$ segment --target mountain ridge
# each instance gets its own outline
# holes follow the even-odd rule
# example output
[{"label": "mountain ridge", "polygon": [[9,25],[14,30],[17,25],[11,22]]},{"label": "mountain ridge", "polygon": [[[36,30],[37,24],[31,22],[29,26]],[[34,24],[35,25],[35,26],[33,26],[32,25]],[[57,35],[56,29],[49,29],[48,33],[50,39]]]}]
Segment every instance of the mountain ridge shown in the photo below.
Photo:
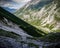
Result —
[{"label": "mountain ridge", "polygon": [[[48,4],[44,4],[44,6],[42,8],[39,8],[39,9],[38,8],[34,7],[34,5],[37,5],[35,4],[33,5],[33,3],[31,8],[30,5],[29,6],[27,6],[28,4],[24,6],[23,8],[16,12],[15,15],[17,16],[23,20],[33,25],[33,26],[37,27],[37,28],[42,30],[46,32],[54,32],[55,31],[55,32],[59,32],[60,31],[60,17],[59,16],[60,16],[60,14],[59,14],[60,12],[59,11],[60,11],[60,7],[58,2],[59,2],[59,0],[56,1],[56,0],[54,0],[53,1],[51,0],[49,2]],[[46,1],[48,1],[48,0],[45,1],[44,0],[42,1],[43,3],[42,4],[45,2],[47,3]],[[38,5],[41,5],[41,4],[37,3]],[[29,4],[31,4],[32,2],[30,1],[30,3]],[[40,1],[40,3],[42,2],[39,0],[38,1]],[[41,6],[38,6],[38,7],[41,7]],[[27,8],[25,8],[27,6]],[[32,0],[35,1],[35,0]],[[44,2],[43,1],[44,1]],[[32,8],[33,7],[33,8]]]}]

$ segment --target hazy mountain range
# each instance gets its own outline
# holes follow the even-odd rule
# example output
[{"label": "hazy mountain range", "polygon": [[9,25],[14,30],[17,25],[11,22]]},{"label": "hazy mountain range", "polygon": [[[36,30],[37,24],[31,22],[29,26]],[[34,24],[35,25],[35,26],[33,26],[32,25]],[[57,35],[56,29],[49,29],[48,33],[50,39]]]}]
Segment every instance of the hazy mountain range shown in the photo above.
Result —
[{"label": "hazy mountain range", "polygon": [[12,13],[13,13],[18,9],[11,9],[7,7],[3,7],[4,9]]},{"label": "hazy mountain range", "polygon": [[29,2],[24,6],[18,10],[16,10],[18,11],[14,13],[15,15],[25,21],[34,26],[43,31],[48,32],[60,32],[60,4],[59,6],[60,2],[59,0],[33,0]]}]

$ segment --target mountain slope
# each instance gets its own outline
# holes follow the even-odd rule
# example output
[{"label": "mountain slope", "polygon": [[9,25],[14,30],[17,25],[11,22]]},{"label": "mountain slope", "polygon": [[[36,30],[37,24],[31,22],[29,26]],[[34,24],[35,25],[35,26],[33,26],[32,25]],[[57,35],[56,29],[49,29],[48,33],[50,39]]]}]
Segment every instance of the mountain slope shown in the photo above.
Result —
[{"label": "mountain slope", "polygon": [[[56,32],[60,32],[60,8],[59,3],[60,5],[59,0],[52,0],[54,1],[50,0],[41,0],[35,1],[37,0],[33,0],[29,2],[23,7],[16,12],[15,11],[15,15],[27,22],[32,25],[36,27],[41,30],[45,31],[46,32],[51,32],[55,31]],[[40,5],[40,6],[39,7],[39,5]]]},{"label": "mountain slope", "polygon": [[48,4],[53,1],[51,0],[32,0],[29,2],[24,6],[18,10],[15,14],[18,15],[19,13],[19,16],[21,12],[25,12],[27,10],[37,10],[41,9],[44,5]]}]

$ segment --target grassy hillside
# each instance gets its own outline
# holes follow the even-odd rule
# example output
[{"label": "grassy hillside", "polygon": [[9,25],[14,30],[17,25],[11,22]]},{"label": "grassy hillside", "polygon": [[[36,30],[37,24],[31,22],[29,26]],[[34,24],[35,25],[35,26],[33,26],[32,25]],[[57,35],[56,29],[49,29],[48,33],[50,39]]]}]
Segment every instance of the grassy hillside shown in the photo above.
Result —
[{"label": "grassy hillside", "polygon": [[[60,32],[60,6],[59,6],[59,0],[56,1],[56,0],[53,1],[48,1],[48,0],[46,2],[48,1],[49,3],[47,3],[42,7],[41,6],[37,6],[37,7],[39,7],[39,9],[38,8],[36,8],[36,6],[37,4],[42,3],[38,0],[39,2],[38,2],[36,4],[34,2],[31,2],[26,5],[23,8],[19,9],[17,12],[15,12],[15,15],[17,16],[23,20],[43,31],[49,33],[48,32]],[[35,0],[34,0],[35,1]],[[43,2],[42,2],[43,3]],[[41,5],[41,4],[40,4]],[[33,8],[32,7],[33,7]]]}]

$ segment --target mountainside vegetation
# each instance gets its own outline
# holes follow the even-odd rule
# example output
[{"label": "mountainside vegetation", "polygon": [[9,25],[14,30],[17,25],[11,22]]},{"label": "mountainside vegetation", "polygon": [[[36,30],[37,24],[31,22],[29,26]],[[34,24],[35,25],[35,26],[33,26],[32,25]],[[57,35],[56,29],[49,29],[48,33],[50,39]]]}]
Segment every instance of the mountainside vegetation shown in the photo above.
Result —
[{"label": "mountainside vegetation", "polygon": [[34,26],[43,31],[47,33],[52,32],[60,32],[60,4],[59,6],[60,2],[59,0],[44,0],[46,1],[42,0],[33,0],[29,2],[24,6],[15,12],[15,15],[25,21]]}]

